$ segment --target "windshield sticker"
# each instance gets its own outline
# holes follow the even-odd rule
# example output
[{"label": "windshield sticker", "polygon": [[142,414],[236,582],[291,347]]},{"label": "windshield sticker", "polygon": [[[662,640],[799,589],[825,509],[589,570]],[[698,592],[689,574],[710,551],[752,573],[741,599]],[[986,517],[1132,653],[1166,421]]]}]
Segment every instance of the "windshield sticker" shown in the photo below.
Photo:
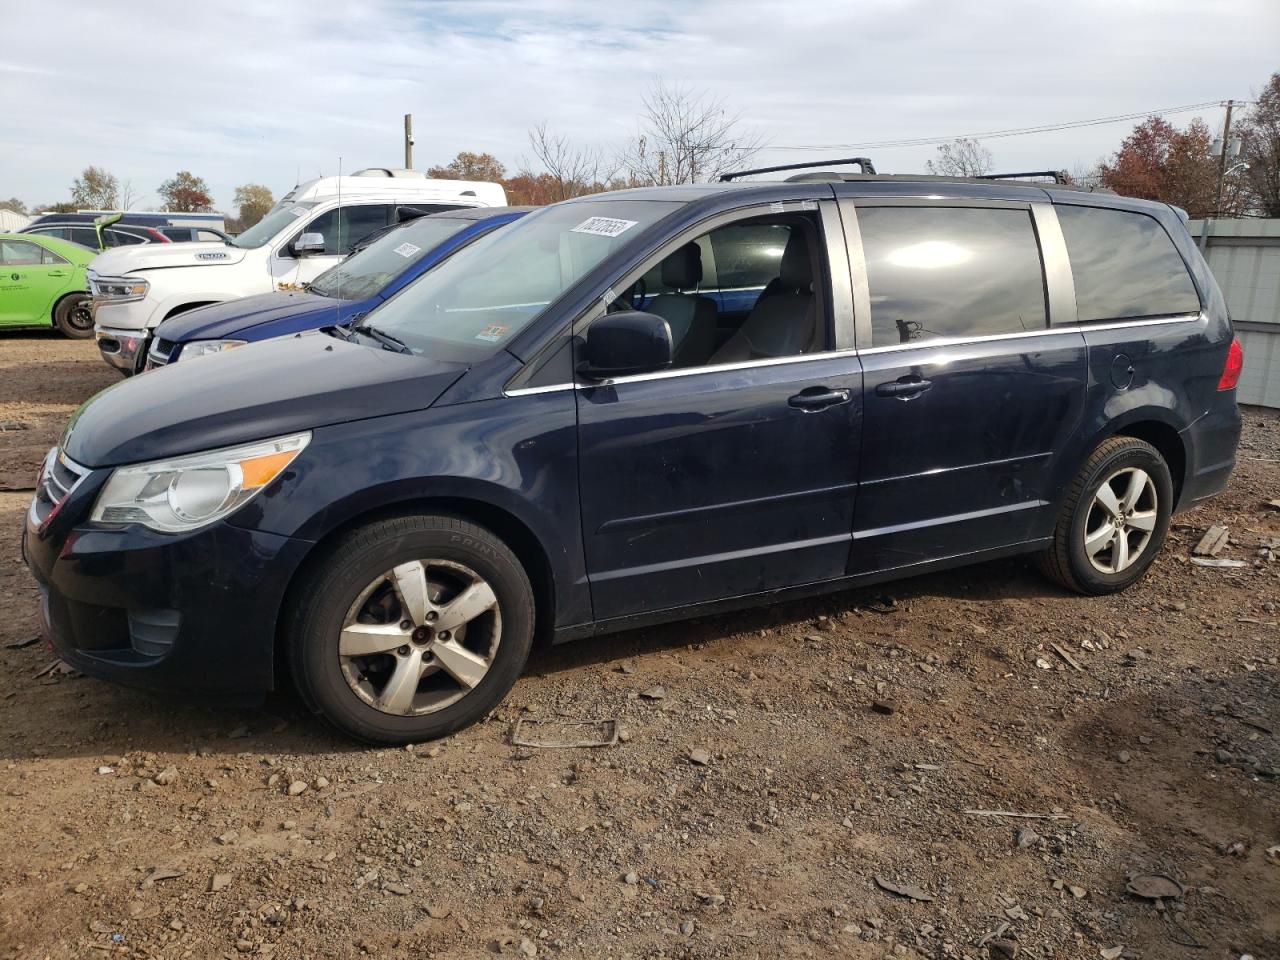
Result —
[{"label": "windshield sticker", "polygon": [[475,339],[490,342],[498,342],[510,329],[510,325],[494,324],[488,324],[475,337]]},{"label": "windshield sticker", "polygon": [[816,210],[818,207],[816,200],[803,200],[801,203],[801,210]]},{"label": "windshield sticker", "polygon": [[783,213],[785,209],[784,203],[780,202],[774,202],[770,204],[770,209],[772,213]]},{"label": "windshield sticker", "polygon": [[301,206],[295,206],[288,211],[296,218],[306,215],[309,211],[307,207]]},{"label": "windshield sticker", "polygon": [[394,248],[393,252],[405,258],[407,258],[419,252],[421,248],[409,242],[404,242],[399,247]]},{"label": "windshield sticker", "polygon": [[572,229],[572,232],[614,238],[636,225],[637,221],[603,217],[591,217]]},{"label": "windshield sticker", "polygon": [[614,301],[618,299],[618,295],[614,292],[612,288],[607,288],[601,299],[605,307],[611,306]]}]

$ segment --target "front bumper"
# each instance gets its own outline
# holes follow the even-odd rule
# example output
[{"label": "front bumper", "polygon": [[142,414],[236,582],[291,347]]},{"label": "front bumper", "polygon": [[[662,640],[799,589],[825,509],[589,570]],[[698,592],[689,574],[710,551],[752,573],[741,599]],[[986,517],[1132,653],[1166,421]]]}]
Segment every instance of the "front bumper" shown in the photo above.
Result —
[{"label": "front bumper", "polygon": [[51,513],[47,503],[33,503],[22,536],[22,556],[41,589],[43,630],[62,660],[86,675],[142,687],[206,693],[258,694],[274,687],[274,654],[277,623],[287,586],[311,545],[305,541],[239,528],[222,521],[188,535],[169,536],[131,524],[113,528],[85,526],[82,522],[111,470],[88,471]]},{"label": "front bumper", "polygon": [[150,336],[148,330],[125,330],[95,326],[95,337],[102,357],[108,364],[124,372],[126,376],[134,374],[140,370],[146,357]]}]

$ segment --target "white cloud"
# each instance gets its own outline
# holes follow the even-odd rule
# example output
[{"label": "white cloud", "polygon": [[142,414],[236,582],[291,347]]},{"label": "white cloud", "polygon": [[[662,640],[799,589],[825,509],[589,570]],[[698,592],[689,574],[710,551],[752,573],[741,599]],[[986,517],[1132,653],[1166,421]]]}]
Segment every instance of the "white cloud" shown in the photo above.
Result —
[{"label": "white cloud", "polygon": [[[583,2],[564,0],[348,3],[319,0],[203,6],[148,0],[114,4],[45,0],[6,8],[6,43],[0,73],[6,103],[25,105],[0,128],[0,194],[41,202],[62,198],[83,165],[97,163],[148,191],[181,167],[206,177],[224,207],[237,184],[253,179],[282,193],[295,179],[337,169],[400,164],[402,113],[414,113],[418,165],[446,161],[460,149],[490,150],[514,168],[527,151],[525,131],[539,119],[580,140],[612,144],[632,132],[642,92],[658,77],[717,95],[778,147],[956,134],[1070,120],[1247,95],[1279,67],[1273,39],[1280,34],[1280,5],[1271,0],[1168,0],[1158,3],[909,0],[803,4],[746,0]],[[986,143],[1000,167],[1067,167],[1111,151],[1128,126],[1122,124]],[[881,150],[874,155],[882,169],[920,170],[933,148]],[[822,155],[771,149],[760,159],[782,163]]]}]

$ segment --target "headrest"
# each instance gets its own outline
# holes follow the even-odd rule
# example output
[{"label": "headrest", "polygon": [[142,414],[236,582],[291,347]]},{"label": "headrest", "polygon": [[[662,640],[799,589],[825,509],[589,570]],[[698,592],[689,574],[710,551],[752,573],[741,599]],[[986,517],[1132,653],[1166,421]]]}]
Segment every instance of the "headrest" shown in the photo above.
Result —
[{"label": "headrest", "polygon": [[804,229],[793,225],[780,262],[779,279],[783,287],[797,289],[806,292],[812,283],[812,272],[807,240]]},{"label": "headrest", "polygon": [[664,286],[677,289],[688,289],[696,287],[702,279],[701,251],[696,243],[691,242],[680,248],[663,260],[661,264],[661,280]]}]

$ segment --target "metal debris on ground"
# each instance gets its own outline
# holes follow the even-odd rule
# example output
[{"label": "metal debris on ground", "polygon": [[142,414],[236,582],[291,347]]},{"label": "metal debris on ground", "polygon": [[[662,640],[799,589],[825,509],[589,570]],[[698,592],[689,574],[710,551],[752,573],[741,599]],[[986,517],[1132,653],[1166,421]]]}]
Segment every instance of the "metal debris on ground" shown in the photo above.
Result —
[{"label": "metal debris on ground", "polygon": [[1053,651],[1070,666],[1076,671],[1082,672],[1084,669],[1072,655],[1056,642],[1051,642],[1050,646]]},{"label": "metal debris on ground", "polygon": [[1228,530],[1225,526],[1218,524],[1213,524],[1205,533],[1192,551],[1193,555],[1204,556],[1216,556],[1228,545]]},{"label": "metal debris on ground", "polygon": [[899,884],[885,879],[878,875],[874,879],[875,884],[885,891],[920,902],[930,902],[934,900],[934,896],[930,894],[922,888],[913,884]]},{"label": "metal debris on ground", "polygon": [[521,718],[516,720],[511,730],[510,741],[512,745],[540,749],[562,749],[606,747],[616,745],[619,739],[619,724],[616,719],[596,720],[541,720]]},{"label": "metal debris on ground", "polygon": [[77,675],[75,669],[59,659],[52,662],[33,675],[32,679],[40,679],[47,676],[73,676]]},{"label": "metal debris on ground", "polygon": [[9,649],[21,649],[35,644],[42,638],[38,635],[33,636],[18,640],[5,644],[5,647]]},{"label": "metal debris on ground", "polygon": [[1191,561],[1193,565],[1204,567],[1229,569],[1242,568],[1248,565],[1246,561],[1230,559],[1220,558],[1193,557]]}]

